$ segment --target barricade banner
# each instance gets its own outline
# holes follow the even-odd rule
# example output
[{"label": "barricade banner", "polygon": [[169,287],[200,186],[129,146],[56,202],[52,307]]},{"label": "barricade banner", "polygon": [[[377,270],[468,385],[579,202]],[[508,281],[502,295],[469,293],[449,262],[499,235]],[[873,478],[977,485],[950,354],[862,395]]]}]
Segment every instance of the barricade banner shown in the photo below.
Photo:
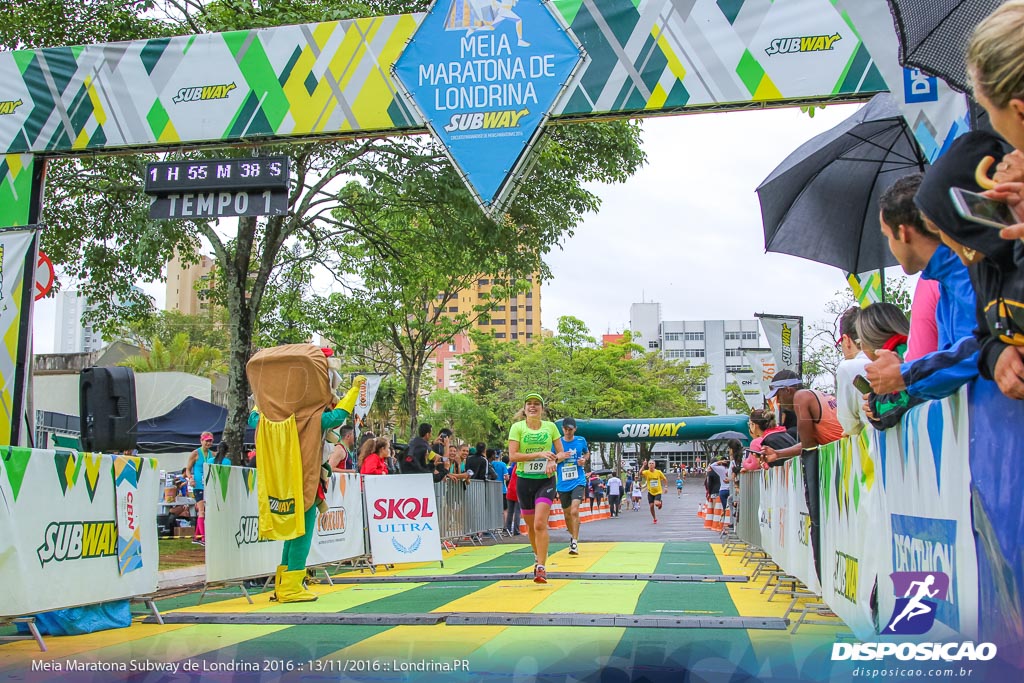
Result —
[{"label": "barricade banner", "polygon": [[141,521],[137,503],[139,478],[145,462],[142,458],[129,456],[116,456],[113,461],[114,472],[118,537],[117,546],[119,571],[122,575],[140,569],[142,565]]},{"label": "barricade banner", "polygon": [[205,529],[206,537],[206,583],[223,582],[273,574],[281,560],[283,541],[260,539],[256,469],[234,466],[204,464],[206,513]]},{"label": "barricade banner", "polygon": [[889,583],[881,567],[889,565],[885,557],[889,544],[888,526],[883,508],[884,498],[876,467],[876,461],[869,449],[872,429],[863,431],[858,437],[849,437],[819,448],[819,469],[821,504],[822,572],[822,595],[825,601],[860,638],[870,638],[876,633],[875,619],[870,606],[870,597],[879,573]]},{"label": "barricade banner", "polygon": [[314,536],[307,562],[309,566],[332,563],[360,556],[366,553],[363,529],[363,502],[360,483],[361,475],[349,473],[334,473],[326,488],[327,512],[317,516]]},{"label": "barricade banner", "polygon": [[784,465],[770,468],[763,473],[760,494],[759,520],[762,546],[781,567],[804,583],[809,589],[817,593],[820,589],[814,566],[813,554],[810,541],[810,520],[805,499],[802,467],[798,458],[791,458]]},{"label": "barricade banner", "polygon": [[[5,595],[0,604],[0,616],[16,616],[128,598],[154,592],[157,587],[158,549],[156,523],[159,484],[156,459],[140,459],[131,513],[137,523],[134,530],[118,529],[113,455],[6,447],[0,453],[0,552],[0,581]],[[122,574],[118,557],[118,535],[134,538],[137,531],[139,554],[131,559],[131,570]]]},{"label": "barricade banner", "polygon": [[432,476],[427,474],[396,476],[364,476],[364,489],[369,529],[370,549],[375,564],[442,561],[442,554],[438,510],[435,500]]},{"label": "barricade banner", "polygon": [[[6,341],[0,349],[0,444],[23,444],[21,427],[24,423],[28,372],[31,365],[31,334],[32,306],[36,290],[34,285],[37,250],[36,231],[7,231],[0,234],[0,329]],[[6,224],[4,203],[18,204],[7,195],[8,202],[3,201],[7,188],[3,186],[0,190],[0,225]],[[31,172],[21,175],[22,191],[29,197]],[[0,168],[7,166],[0,157]]]},{"label": "barricade banner", "polygon": [[761,482],[761,471],[755,472],[741,473],[739,481],[740,488],[739,497],[738,518],[736,526],[739,537],[745,542],[755,547],[762,547],[761,533],[758,514],[760,508]]},{"label": "barricade banner", "polygon": [[879,628],[884,631],[893,614],[897,598],[905,597],[904,592],[896,593],[893,584],[901,585],[899,575],[912,572],[933,574],[937,586],[948,579],[947,597],[935,596],[935,624],[928,632],[928,639],[939,639],[957,634],[966,639],[976,639],[978,631],[978,578],[977,557],[972,529],[970,471],[968,452],[970,436],[968,421],[967,388],[953,396],[914,408],[903,419],[898,428],[873,434],[873,448],[884,496],[883,509],[886,523],[885,552],[879,552],[877,531],[872,546],[876,555],[884,561],[877,570]]}]

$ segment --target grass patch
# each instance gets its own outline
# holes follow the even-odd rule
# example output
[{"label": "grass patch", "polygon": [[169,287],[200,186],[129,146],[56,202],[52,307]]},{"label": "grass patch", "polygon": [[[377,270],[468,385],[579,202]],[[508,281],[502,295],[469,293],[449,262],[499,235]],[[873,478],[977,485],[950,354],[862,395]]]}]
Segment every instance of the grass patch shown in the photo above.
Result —
[{"label": "grass patch", "polygon": [[159,540],[159,559],[158,570],[171,569],[205,564],[205,547],[192,544],[191,538],[167,538]]}]

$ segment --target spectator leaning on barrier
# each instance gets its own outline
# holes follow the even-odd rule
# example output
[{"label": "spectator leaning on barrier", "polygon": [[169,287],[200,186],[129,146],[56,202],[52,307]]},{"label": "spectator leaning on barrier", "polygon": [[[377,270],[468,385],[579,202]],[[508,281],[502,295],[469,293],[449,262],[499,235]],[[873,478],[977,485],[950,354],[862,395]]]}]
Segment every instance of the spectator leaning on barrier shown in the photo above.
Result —
[{"label": "spectator leaning on barrier", "polygon": [[845,437],[859,434],[867,422],[862,410],[863,398],[861,393],[853,384],[854,378],[859,375],[864,376],[865,368],[870,361],[860,346],[860,340],[856,323],[861,310],[857,307],[851,307],[840,317],[840,337],[838,345],[845,359],[836,368],[836,384],[837,418],[842,426]]},{"label": "spectator leaning on barrier", "polygon": [[488,464],[485,456],[482,452],[478,452],[476,448],[465,444],[460,447],[460,452],[465,454],[466,471],[470,479],[485,481],[487,480]]},{"label": "spectator leaning on barrier", "polygon": [[[902,360],[906,351],[909,322],[901,309],[896,305],[886,302],[878,302],[865,307],[858,318],[858,331],[864,351],[871,360],[875,360],[880,350],[892,351]],[[866,397],[864,413],[871,425],[880,430],[888,429],[898,424],[903,414],[922,401],[909,395],[905,390],[882,395],[872,392]]]},{"label": "spectator leaning on barrier", "polygon": [[[905,390],[913,397],[928,400],[939,399],[949,395],[977,375],[977,343],[972,334],[975,324],[975,296],[967,270],[949,248],[942,244],[926,210],[917,199],[921,185],[936,177],[934,164],[924,177],[917,173],[899,180],[880,199],[881,232],[887,239],[890,250],[907,274],[921,273],[921,277],[937,281],[941,290],[936,310],[938,337],[938,350],[915,360],[903,362],[892,352],[882,351],[878,359],[865,367],[865,374],[876,394],[890,394]],[[913,197],[919,212],[912,212],[905,208],[908,197]],[[942,156],[935,163],[942,164]]]},{"label": "spectator leaning on barrier", "polygon": [[361,447],[358,460],[359,472],[364,475],[384,475],[388,474],[388,469],[386,463],[386,459],[390,449],[390,444],[388,440],[383,438],[366,439]]},{"label": "spectator leaning on barrier", "polygon": [[795,457],[803,452],[810,453],[816,451],[820,445],[838,440],[842,435],[843,430],[838,420],[836,412],[837,405],[835,397],[813,390],[804,388],[802,381],[796,373],[790,370],[780,370],[773,378],[770,384],[771,391],[766,398],[771,399],[777,396],[782,410],[792,410],[796,415],[799,445],[777,451],[769,446],[764,447],[765,456],[769,462],[781,458]]},{"label": "spectator leaning on barrier", "polygon": [[428,463],[428,454],[431,450],[430,442],[433,427],[428,423],[421,423],[418,427],[416,436],[410,439],[405,455],[399,464],[402,474],[432,473],[433,468]]}]

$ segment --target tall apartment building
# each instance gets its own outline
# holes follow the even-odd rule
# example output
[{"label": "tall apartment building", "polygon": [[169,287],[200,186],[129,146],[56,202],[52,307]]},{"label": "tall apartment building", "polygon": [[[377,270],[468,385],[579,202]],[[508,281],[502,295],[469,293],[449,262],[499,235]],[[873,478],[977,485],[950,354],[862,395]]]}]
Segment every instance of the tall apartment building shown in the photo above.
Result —
[{"label": "tall apartment building", "polygon": [[216,264],[214,260],[204,255],[200,256],[198,263],[185,265],[178,254],[167,264],[167,272],[165,310],[176,310],[188,315],[195,315],[205,310],[208,304],[198,297],[197,285],[202,288],[209,282]]},{"label": "tall apartment building", "polygon": [[[524,343],[541,337],[541,289],[539,277],[535,275],[529,278],[530,290],[517,296],[499,300],[488,319],[479,321],[473,326],[479,330],[492,333],[496,339]],[[459,356],[472,348],[468,335],[460,334],[450,344],[435,351],[431,357],[435,388],[459,391]],[[473,315],[473,307],[489,298],[495,285],[495,277],[482,276],[449,300],[445,313],[452,315],[463,313]]]},{"label": "tall apartment building", "polygon": [[726,407],[727,398],[725,390],[730,372],[750,372],[750,366],[744,356],[743,349],[759,348],[759,324],[756,319],[734,320],[662,321],[660,303],[634,303],[630,310],[631,329],[634,333],[636,343],[651,351],[656,350],[666,359],[686,360],[695,365],[706,364],[710,366],[710,374],[699,399],[716,414],[724,415],[729,413]]},{"label": "tall apartment building", "polygon": [[75,289],[57,292],[56,299],[54,353],[90,353],[104,348],[106,345],[98,331],[93,329],[91,324],[83,322],[83,316],[89,309],[87,298]]}]

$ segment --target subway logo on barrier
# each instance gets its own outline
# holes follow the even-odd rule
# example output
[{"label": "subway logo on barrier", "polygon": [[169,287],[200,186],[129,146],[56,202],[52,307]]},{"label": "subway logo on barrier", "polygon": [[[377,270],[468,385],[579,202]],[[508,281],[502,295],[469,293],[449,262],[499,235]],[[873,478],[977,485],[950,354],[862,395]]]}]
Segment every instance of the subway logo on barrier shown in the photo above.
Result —
[{"label": "subway logo on barrier", "polygon": [[855,604],[857,603],[857,594],[859,567],[858,559],[836,550],[834,578],[834,588],[838,594]]},{"label": "subway logo on barrier", "polygon": [[772,40],[770,45],[765,51],[767,55],[786,54],[827,51],[833,50],[834,43],[842,39],[840,34],[836,33],[832,35],[824,35],[782,38]]},{"label": "subway logo on barrier", "polygon": [[235,82],[229,84],[213,85],[181,88],[178,92],[171,100],[175,103],[179,103],[211,100],[226,99],[231,91],[236,88]]},{"label": "subway logo on barrier", "polygon": [[676,436],[682,428],[686,426],[686,422],[682,421],[677,423],[639,423],[625,424],[622,429],[617,435],[620,438],[668,437]]},{"label": "subway logo on barrier", "polygon": [[271,542],[271,539],[260,537],[259,530],[259,520],[258,516],[243,516],[240,518],[239,529],[235,536],[236,544],[239,547],[243,545],[267,542]]},{"label": "subway logo on barrier", "polygon": [[0,101],[0,115],[9,115],[14,113],[16,109],[24,103],[22,99],[17,100]]},{"label": "subway logo on barrier", "polygon": [[43,543],[36,551],[42,567],[51,561],[62,561],[116,556],[117,531],[115,521],[96,521],[92,522],[51,522],[45,530]]},{"label": "subway logo on barrier", "polygon": [[446,132],[488,129],[517,128],[522,117],[527,116],[530,112],[527,108],[518,110],[512,110],[456,114],[452,115],[449,123],[443,127]]}]

